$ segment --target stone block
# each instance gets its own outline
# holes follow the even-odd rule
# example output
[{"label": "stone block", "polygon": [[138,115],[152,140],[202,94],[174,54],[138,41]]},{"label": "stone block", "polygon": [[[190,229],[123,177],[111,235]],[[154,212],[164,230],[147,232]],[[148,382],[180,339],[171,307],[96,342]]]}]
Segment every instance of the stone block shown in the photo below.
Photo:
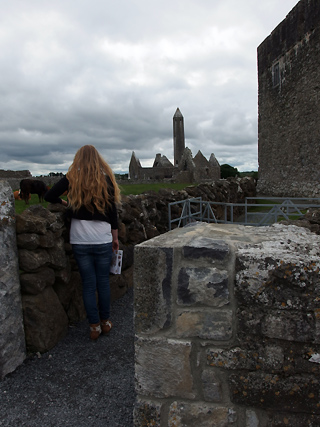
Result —
[{"label": "stone block", "polygon": [[23,294],[30,294],[35,295],[42,292],[47,286],[52,286],[55,282],[55,274],[53,270],[47,267],[44,267],[33,273],[22,273],[20,276],[20,280],[21,290]]},{"label": "stone block", "polygon": [[153,396],[159,398],[163,398],[177,396],[184,398],[194,399],[195,395],[193,381],[190,356],[191,356],[191,343],[173,340],[139,338],[136,342],[135,350],[136,360],[135,365],[136,385],[137,393],[147,396]]},{"label": "stone block", "polygon": [[30,233],[34,233],[43,235],[46,233],[47,229],[47,222],[44,218],[21,214],[21,215],[17,214],[19,215],[16,215],[16,228],[17,234]]},{"label": "stone block", "polygon": [[154,402],[147,400],[137,399],[135,403],[134,412],[134,427],[151,427],[149,426],[157,427],[161,427],[161,412],[162,404]]},{"label": "stone block", "polygon": [[57,296],[52,287],[47,287],[41,294],[33,295],[23,295],[22,300],[25,334],[27,349],[32,352],[46,352],[55,346],[63,336],[67,333],[68,325],[68,318]]},{"label": "stone block", "polygon": [[52,248],[48,248],[47,250],[49,257],[49,266],[55,269],[65,269],[67,266],[67,259],[65,251],[64,242],[63,238],[59,238],[56,242],[54,247]]},{"label": "stone block", "polygon": [[17,244],[19,249],[24,249],[33,250],[37,248],[40,244],[40,239],[38,234],[32,233],[25,233],[21,234],[17,234]]},{"label": "stone block", "polygon": [[272,338],[291,341],[304,342],[313,341],[315,336],[315,326],[314,317],[312,313],[307,314],[302,312],[292,313],[278,311],[267,314],[262,321],[261,329],[262,335]]},{"label": "stone block", "polygon": [[310,375],[294,375],[284,376],[268,374],[261,372],[243,374],[245,373],[232,374],[229,378],[229,385],[231,400],[233,403],[253,407],[262,408],[266,410],[271,409],[274,411],[295,412],[306,412],[316,414],[320,414],[319,399],[320,395],[319,388],[319,380],[318,376]]},{"label": "stone block", "polygon": [[228,257],[229,253],[229,247],[227,243],[221,240],[217,240],[213,238],[205,237],[198,237],[194,239],[190,243],[183,247],[183,256],[186,258],[198,259],[201,258],[209,258],[214,261],[226,261]]},{"label": "stone block", "polygon": [[171,326],[172,280],[172,271],[173,249],[138,246],[136,245],[134,253],[134,283],[135,305],[135,328],[137,333],[153,333]]},{"label": "stone block", "polygon": [[247,410],[246,413],[246,427],[260,427],[260,423],[257,415],[255,411],[253,410]]},{"label": "stone block", "polygon": [[281,413],[276,413],[270,416],[270,424],[274,427],[303,427],[316,427],[320,426],[320,416],[315,414],[291,413],[279,412]]},{"label": "stone block", "polygon": [[201,309],[203,310],[184,311],[179,313],[176,320],[176,336],[179,338],[185,338],[198,337],[202,339],[219,340],[225,341],[231,339],[233,334],[232,325],[232,310],[215,310]]},{"label": "stone block", "polygon": [[201,376],[202,388],[204,399],[205,401],[218,403],[222,401],[222,388],[221,383],[217,377],[216,373],[212,372],[212,371],[207,369],[203,371]]},{"label": "stone block", "polygon": [[19,249],[19,263],[20,269],[26,272],[32,272],[36,270],[49,264],[50,257],[46,249],[41,249],[39,248],[33,251],[30,251],[26,249]]},{"label": "stone block", "polygon": [[234,410],[231,408],[215,406],[200,402],[194,403],[176,401],[171,404],[169,409],[168,426],[171,427],[193,427],[197,426],[206,427],[228,427],[237,425],[237,416]]},{"label": "stone block", "polygon": [[192,305],[198,303],[215,307],[221,307],[229,304],[230,302],[228,283],[228,275],[226,271],[220,271],[216,269],[202,268],[181,268],[178,277],[177,302],[178,305]]},{"label": "stone block", "polygon": [[250,346],[244,344],[242,348],[237,347],[229,349],[207,349],[207,362],[210,366],[232,370],[244,369],[251,370],[256,370],[279,371],[283,369],[284,365],[284,349],[273,344],[267,345],[261,345],[259,342]]}]

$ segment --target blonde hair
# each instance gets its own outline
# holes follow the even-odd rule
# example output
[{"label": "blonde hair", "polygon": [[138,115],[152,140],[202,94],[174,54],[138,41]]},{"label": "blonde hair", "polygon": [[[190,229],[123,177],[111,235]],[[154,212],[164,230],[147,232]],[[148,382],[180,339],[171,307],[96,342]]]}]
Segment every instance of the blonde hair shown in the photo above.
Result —
[{"label": "blonde hair", "polygon": [[[110,206],[111,202],[120,203],[120,191],[111,168],[101,156],[94,146],[90,145],[85,145],[79,149],[75,155],[73,162],[70,166],[66,176],[69,182],[68,200],[71,207],[74,211],[79,210],[81,206],[85,206],[86,209],[93,213],[94,207],[101,213],[105,213],[106,204]],[[108,191],[108,186],[111,182],[113,186],[112,197]],[[109,178],[107,182],[106,178]]]}]

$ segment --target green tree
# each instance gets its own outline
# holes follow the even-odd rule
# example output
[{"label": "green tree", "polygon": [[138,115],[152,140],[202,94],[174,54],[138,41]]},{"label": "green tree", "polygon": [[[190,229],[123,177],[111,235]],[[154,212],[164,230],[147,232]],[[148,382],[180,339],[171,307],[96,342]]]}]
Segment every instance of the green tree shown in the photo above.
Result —
[{"label": "green tree", "polygon": [[220,166],[221,178],[225,179],[226,178],[230,177],[234,177],[238,175],[239,174],[238,169],[233,167],[228,164],[224,164]]}]

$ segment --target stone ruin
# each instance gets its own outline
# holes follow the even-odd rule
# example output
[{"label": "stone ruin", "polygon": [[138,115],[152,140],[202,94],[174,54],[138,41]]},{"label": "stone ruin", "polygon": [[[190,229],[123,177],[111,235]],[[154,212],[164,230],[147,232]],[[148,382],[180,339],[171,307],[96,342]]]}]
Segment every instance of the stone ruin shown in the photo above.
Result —
[{"label": "stone ruin", "polygon": [[188,147],[185,147],[184,128],[183,116],[178,108],[173,118],[173,130],[174,138],[173,142],[174,148],[174,166],[165,155],[157,154],[152,167],[143,167],[133,150],[129,166],[129,178],[134,181],[154,180],[156,181],[165,180],[172,180],[176,182],[188,183],[220,180],[220,165],[213,153],[208,161],[199,149],[198,152],[194,158],[191,151]]},{"label": "stone ruin", "polygon": [[320,172],[319,161],[320,157],[319,82],[320,54],[319,50],[320,38],[320,9],[318,0],[300,0],[286,17],[258,47],[258,78],[259,82],[258,101],[259,105],[258,142],[259,177],[257,190],[259,194],[283,197],[320,197]]}]

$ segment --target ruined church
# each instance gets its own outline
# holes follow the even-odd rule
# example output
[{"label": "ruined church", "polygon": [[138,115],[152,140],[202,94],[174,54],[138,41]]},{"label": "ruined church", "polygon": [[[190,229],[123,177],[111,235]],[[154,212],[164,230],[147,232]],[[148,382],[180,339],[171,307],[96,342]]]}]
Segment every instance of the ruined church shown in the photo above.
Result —
[{"label": "ruined church", "polygon": [[165,180],[163,179],[173,180],[176,182],[199,182],[207,180],[216,180],[220,179],[220,166],[214,154],[211,154],[209,161],[199,150],[194,158],[190,149],[185,146],[184,119],[178,107],[173,117],[173,135],[174,157],[174,164],[171,163],[166,156],[157,153],[152,167],[142,167],[139,160],[133,151],[129,166],[129,178],[132,180]]}]

